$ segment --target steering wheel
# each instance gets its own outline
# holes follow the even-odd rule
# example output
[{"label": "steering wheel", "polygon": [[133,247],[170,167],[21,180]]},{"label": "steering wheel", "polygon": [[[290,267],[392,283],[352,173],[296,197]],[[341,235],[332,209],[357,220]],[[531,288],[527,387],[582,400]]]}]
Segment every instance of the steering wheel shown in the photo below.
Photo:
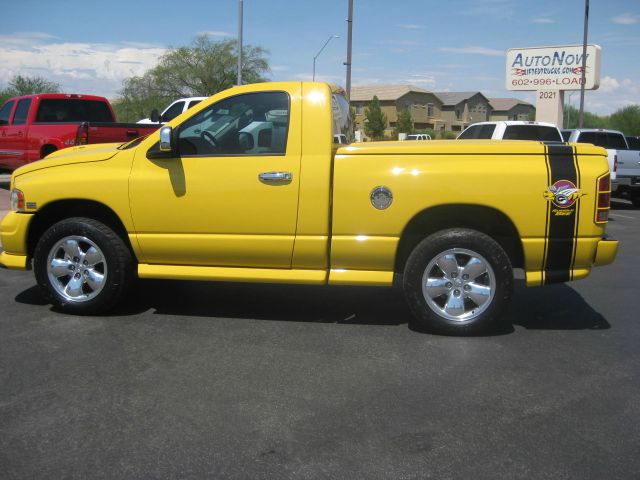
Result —
[{"label": "steering wheel", "polygon": [[218,146],[216,142],[215,138],[213,134],[206,130],[205,130],[200,133],[201,138],[209,142],[213,147],[217,148]]}]

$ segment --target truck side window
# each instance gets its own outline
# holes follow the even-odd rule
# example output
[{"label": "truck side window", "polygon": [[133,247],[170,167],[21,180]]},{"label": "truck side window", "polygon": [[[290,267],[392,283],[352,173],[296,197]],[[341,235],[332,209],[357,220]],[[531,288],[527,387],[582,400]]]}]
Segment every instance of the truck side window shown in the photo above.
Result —
[{"label": "truck side window", "polygon": [[12,110],[12,108],[15,102],[14,101],[10,101],[10,102],[5,103],[3,107],[0,110],[0,125],[8,125],[9,121],[10,114]]},{"label": "truck side window", "polygon": [[14,116],[13,121],[13,125],[22,125],[26,123],[27,117],[32,100],[33,99],[27,98],[29,99],[23,99],[18,102]]},{"label": "truck side window", "polygon": [[493,135],[495,128],[495,124],[483,124],[479,125],[474,125],[469,127],[463,132],[458,136],[458,139],[491,139]]},{"label": "truck side window", "polygon": [[170,106],[162,115],[161,122],[168,122],[177,116],[182,113],[184,105],[184,101],[179,101]]},{"label": "truck side window", "polygon": [[623,135],[615,133],[607,133],[607,142],[610,148],[620,150],[626,150],[628,149]]},{"label": "truck side window", "polygon": [[289,120],[289,95],[285,92],[260,92],[238,95],[218,102],[201,111],[182,124],[178,133],[180,155],[185,156],[257,155],[285,155]]}]

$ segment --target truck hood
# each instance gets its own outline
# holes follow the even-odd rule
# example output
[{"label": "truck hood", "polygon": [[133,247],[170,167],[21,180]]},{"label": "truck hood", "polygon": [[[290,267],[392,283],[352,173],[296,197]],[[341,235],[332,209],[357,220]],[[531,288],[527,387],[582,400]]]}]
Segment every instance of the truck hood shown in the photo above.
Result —
[{"label": "truck hood", "polygon": [[16,177],[33,171],[65,165],[79,163],[94,162],[107,160],[115,156],[119,152],[118,147],[123,143],[112,143],[110,144],[104,144],[86,145],[59,150],[49,155],[44,159],[33,162],[19,168],[13,173]]}]

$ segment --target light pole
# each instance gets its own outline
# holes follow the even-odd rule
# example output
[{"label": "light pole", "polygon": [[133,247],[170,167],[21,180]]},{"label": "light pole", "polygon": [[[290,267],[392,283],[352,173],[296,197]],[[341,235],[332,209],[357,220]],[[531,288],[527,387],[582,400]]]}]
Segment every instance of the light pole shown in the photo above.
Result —
[{"label": "light pole", "polygon": [[337,35],[331,35],[327,40],[322,47],[314,57],[313,60],[313,81],[315,81],[315,70],[316,60],[321,53],[330,41],[334,38],[341,38]]},{"label": "light pole", "polygon": [[237,48],[238,52],[237,71],[237,84],[238,86],[242,85],[242,64],[243,30],[243,0],[239,0],[238,5],[238,35]]},{"label": "light pole", "polygon": [[348,16],[347,20],[348,26],[347,53],[347,59],[344,63],[346,67],[346,89],[347,101],[351,102],[350,101],[351,85],[351,74],[352,52],[352,39],[353,17],[353,0],[349,0],[348,7]]},{"label": "light pole", "polygon": [[588,30],[589,4],[589,0],[585,0],[584,30],[582,58],[581,79],[580,100],[579,123],[579,128],[583,128],[584,112],[585,89],[586,67],[586,54],[587,50]]},{"label": "light pole", "polygon": [[570,123],[571,105],[572,107],[571,100],[571,96],[576,92],[574,91],[570,91],[568,94],[568,107],[566,124],[565,128],[572,128],[570,127]]}]

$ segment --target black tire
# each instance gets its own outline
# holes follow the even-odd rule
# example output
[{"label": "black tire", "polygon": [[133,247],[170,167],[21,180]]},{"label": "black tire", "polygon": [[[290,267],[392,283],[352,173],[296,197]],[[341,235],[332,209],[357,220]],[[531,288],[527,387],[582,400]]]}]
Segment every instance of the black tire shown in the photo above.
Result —
[{"label": "black tire", "polygon": [[[63,220],[50,227],[42,236],[37,243],[34,254],[34,271],[37,282],[42,289],[47,299],[56,307],[65,312],[80,315],[91,315],[103,313],[115,306],[123,298],[134,277],[134,260],[131,252],[121,237],[103,223],[89,218],[76,217]],[[71,256],[68,251],[78,251],[78,255]],[[66,277],[63,271],[69,269],[69,273]]]},{"label": "black tire", "polygon": [[632,195],[630,199],[632,203],[635,208],[640,208],[640,194],[634,194],[636,195]]},{"label": "black tire", "polygon": [[[408,258],[403,278],[403,288],[407,302],[420,328],[437,333],[452,335],[475,335],[489,332],[499,324],[501,312],[510,299],[513,289],[513,270],[508,256],[499,244],[489,236],[471,229],[455,228],[440,231],[431,235],[420,242]],[[454,272],[444,273],[446,267]],[[444,269],[437,265],[438,260]]]}]

